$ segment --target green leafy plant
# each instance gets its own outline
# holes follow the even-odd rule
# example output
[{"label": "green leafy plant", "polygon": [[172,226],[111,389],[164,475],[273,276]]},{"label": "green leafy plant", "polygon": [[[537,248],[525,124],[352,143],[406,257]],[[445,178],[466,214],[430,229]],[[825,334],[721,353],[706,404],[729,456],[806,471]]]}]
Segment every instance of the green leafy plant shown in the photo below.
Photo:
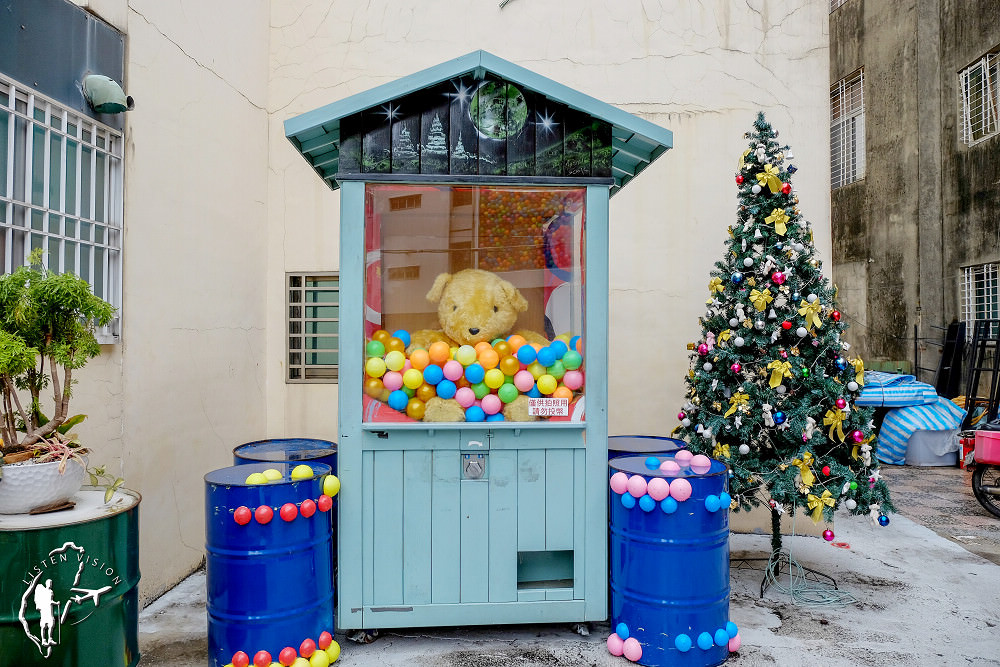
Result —
[{"label": "green leafy plant", "polygon": [[106,467],[104,465],[86,469],[91,486],[100,487],[105,489],[104,503],[109,502],[116,490],[120,488],[124,483],[123,477],[114,476],[106,471]]}]

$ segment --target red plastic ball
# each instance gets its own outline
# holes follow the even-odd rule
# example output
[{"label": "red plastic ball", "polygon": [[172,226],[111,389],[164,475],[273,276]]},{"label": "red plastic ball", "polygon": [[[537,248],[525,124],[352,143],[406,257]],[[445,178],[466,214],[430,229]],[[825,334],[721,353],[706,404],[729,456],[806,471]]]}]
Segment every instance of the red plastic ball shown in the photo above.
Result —
[{"label": "red plastic ball", "polygon": [[332,643],[333,639],[332,634],[324,630],[320,635],[318,641],[318,646],[322,649],[327,649]]},{"label": "red plastic ball", "polygon": [[272,659],[270,653],[264,650],[261,650],[255,654],[253,661],[255,667],[269,667],[272,663]]},{"label": "red plastic ball", "polygon": [[293,521],[298,515],[298,509],[294,503],[289,502],[284,504],[280,509],[279,512],[281,519],[287,522]]},{"label": "red plastic ball", "polygon": [[741,173],[736,176],[736,182],[737,184],[741,184],[744,182],[744,178]]},{"label": "red plastic ball", "polygon": [[262,524],[266,524],[272,520],[274,513],[272,508],[266,505],[262,505],[255,510],[254,515],[258,523]]},{"label": "red plastic ball", "polygon": [[235,667],[248,667],[250,661],[249,657],[246,653],[242,651],[237,651],[233,656],[230,662]]},{"label": "red plastic ball", "polygon": [[786,195],[790,193],[792,189],[792,187],[790,183],[784,182],[781,188],[781,192]]},{"label": "red plastic ball", "polygon": [[329,511],[332,507],[332,498],[324,494],[319,497],[317,504],[318,508],[321,512],[325,512]]},{"label": "red plastic ball", "polygon": [[290,667],[294,662],[298,656],[298,655],[294,648],[289,646],[282,649],[279,654],[279,660],[280,664],[286,667]]},{"label": "red plastic ball", "polygon": [[252,512],[247,506],[239,506],[234,512],[234,519],[238,525],[247,525],[250,521],[252,517]]},{"label": "red plastic ball", "polygon": [[825,466],[822,468],[822,472],[824,476],[829,476],[831,472],[831,470],[829,466]]},{"label": "red plastic ball", "polygon": [[823,532],[823,536],[824,540],[828,541],[828,542],[833,540],[835,536],[832,530],[827,529]]},{"label": "red plastic ball", "polygon": [[300,514],[305,518],[309,518],[315,513],[317,508],[316,504],[313,500],[309,499],[305,499],[301,504],[300,509]]},{"label": "red plastic ball", "polygon": [[839,311],[835,310],[831,312],[831,317],[834,321],[839,322],[841,319],[841,314]]},{"label": "red plastic ball", "polygon": [[783,321],[781,325],[784,330],[790,330],[792,326],[791,322],[787,321]]},{"label": "red plastic ball", "polygon": [[309,658],[315,652],[316,648],[315,642],[312,639],[308,638],[301,643],[299,650],[300,655],[305,658]]}]

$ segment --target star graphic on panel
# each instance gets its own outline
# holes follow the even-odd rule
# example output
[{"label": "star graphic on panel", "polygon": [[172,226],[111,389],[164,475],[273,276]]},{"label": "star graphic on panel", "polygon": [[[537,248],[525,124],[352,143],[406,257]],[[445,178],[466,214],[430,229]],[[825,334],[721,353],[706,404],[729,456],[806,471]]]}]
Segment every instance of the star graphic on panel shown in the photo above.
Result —
[{"label": "star graphic on panel", "polygon": [[554,132],[554,129],[558,124],[550,113],[546,109],[544,114],[540,113],[536,113],[539,120],[534,123],[545,131],[549,133]]},{"label": "star graphic on panel", "polygon": [[391,102],[386,105],[382,107],[383,113],[385,114],[387,123],[396,119],[399,115],[399,106],[394,106]]}]

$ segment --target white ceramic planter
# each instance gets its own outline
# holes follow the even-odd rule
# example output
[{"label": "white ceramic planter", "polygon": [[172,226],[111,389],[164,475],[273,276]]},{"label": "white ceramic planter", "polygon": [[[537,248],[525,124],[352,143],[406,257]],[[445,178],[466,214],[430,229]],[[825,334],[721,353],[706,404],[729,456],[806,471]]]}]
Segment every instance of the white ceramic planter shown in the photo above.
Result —
[{"label": "white ceramic planter", "polygon": [[3,474],[0,480],[0,514],[18,514],[25,513],[35,508],[69,499],[81,489],[85,474],[85,466],[74,460],[68,460],[64,473],[59,474],[59,461],[43,463],[23,463],[4,465],[2,470]]}]

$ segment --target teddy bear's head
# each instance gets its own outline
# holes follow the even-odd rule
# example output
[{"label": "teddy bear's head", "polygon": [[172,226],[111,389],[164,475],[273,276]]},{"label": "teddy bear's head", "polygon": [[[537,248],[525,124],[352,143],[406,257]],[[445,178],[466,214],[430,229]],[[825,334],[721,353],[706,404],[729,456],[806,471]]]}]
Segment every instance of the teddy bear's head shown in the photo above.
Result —
[{"label": "teddy bear's head", "polygon": [[466,269],[453,274],[443,273],[438,276],[426,297],[429,301],[438,303],[439,324],[446,335],[458,343],[473,345],[482,341],[490,341],[508,334],[520,313],[527,310],[528,305],[526,300],[513,284],[488,271],[477,269]]}]

